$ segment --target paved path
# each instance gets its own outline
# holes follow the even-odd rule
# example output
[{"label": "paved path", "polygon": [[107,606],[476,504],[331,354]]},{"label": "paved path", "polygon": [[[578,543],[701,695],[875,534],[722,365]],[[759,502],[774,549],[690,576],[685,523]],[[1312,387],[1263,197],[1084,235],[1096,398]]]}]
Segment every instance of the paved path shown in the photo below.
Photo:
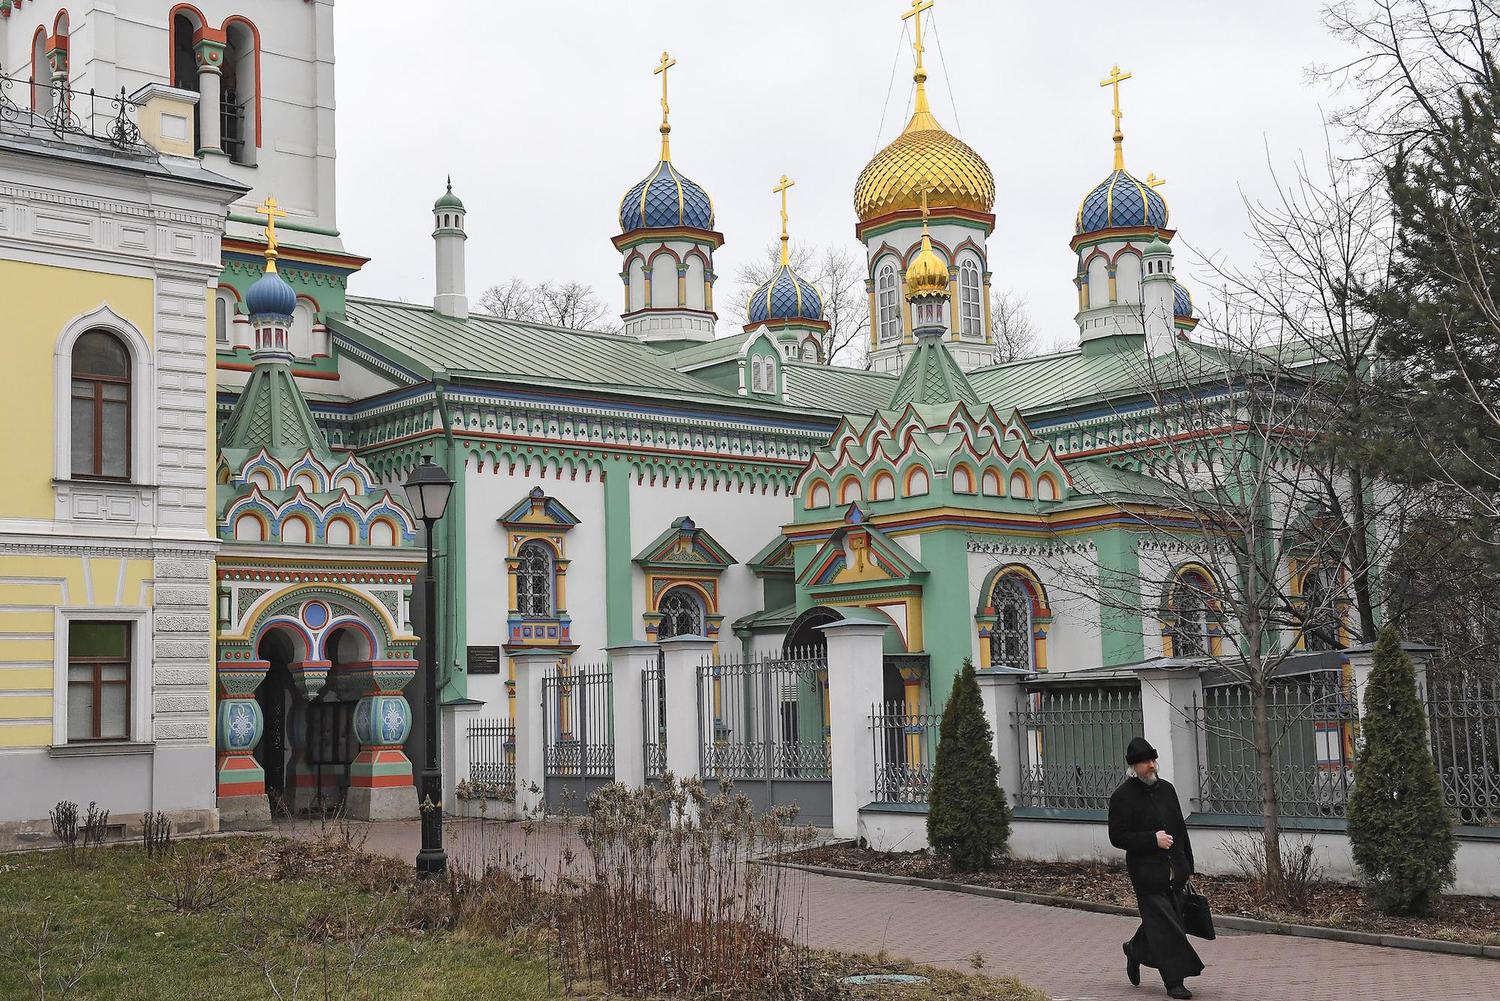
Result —
[{"label": "paved path", "polygon": [[[807,874],[807,940],[816,947],[873,954],[881,951],[917,962],[968,970],[975,955],[983,957],[983,972],[1012,975],[1062,1001],[1153,1001],[1166,996],[1152,970],[1143,970],[1143,987],[1134,990],[1124,978],[1120,945],[1135,929],[1132,919],[927,889]],[[1500,998],[1500,961],[1253,933],[1226,933],[1213,942],[1195,942],[1208,970],[1188,984],[1203,1001],[1493,1001]],[[528,835],[520,824],[477,824],[458,822],[447,825],[450,854],[493,857],[525,848],[529,858],[552,860],[562,842],[552,825],[535,825]],[[367,850],[412,859],[421,840],[416,823],[367,824]],[[286,832],[306,836],[307,828]]]}]

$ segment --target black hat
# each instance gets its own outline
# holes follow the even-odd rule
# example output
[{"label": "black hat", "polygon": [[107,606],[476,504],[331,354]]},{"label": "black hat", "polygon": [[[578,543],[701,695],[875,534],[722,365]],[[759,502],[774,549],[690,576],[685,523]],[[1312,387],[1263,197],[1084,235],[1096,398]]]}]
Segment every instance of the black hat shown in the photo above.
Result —
[{"label": "black hat", "polygon": [[1127,764],[1133,765],[1140,762],[1158,759],[1158,752],[1142,737],[1137,736],[1131,739],[1127,747],[1125,756]]}]

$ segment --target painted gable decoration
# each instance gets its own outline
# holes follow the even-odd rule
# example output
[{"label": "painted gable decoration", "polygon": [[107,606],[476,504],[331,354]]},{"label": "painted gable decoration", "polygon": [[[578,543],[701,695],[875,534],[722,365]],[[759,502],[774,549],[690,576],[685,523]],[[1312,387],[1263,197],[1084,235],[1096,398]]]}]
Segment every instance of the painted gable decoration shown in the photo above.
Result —
[{"label": "painted gable decoration", "polygon": [[800,583],[822,597],[889,588],[893,586],[919,586],[929,571],[923,564],[869,522],[859,505],[851,505],[843,526],[832,534],[817,551],[799,578]]},{"label": "painted gable decoration", "polygon": [[672,525],[633,559],[636,564],[648,570],[708,570],[716,575],[738,561],[705,530],[698,528],[690,517],[684,516],[673,520]]},{"label": "painted gable decoration", "polygon": [[778,535],[760,551],[746,564],[756,576],[762,578],[774,576],[791,576],[794,572],[793,547],[790,540],[784,535]]},{"label": "painted gable decoration", "polygon": [[579,523],[579,519],[557,500],[546,495],[540,487],[534,487],[529,494],[496,520],[508,530],[539,530],[568,531]]}]

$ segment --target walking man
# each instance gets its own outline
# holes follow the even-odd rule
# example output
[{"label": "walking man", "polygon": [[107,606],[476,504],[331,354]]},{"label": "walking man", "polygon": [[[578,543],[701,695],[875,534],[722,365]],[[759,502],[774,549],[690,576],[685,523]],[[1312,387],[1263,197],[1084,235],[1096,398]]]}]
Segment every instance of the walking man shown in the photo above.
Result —
[{"label": "walking man", "polygon": [[1133,773],[1111,795],[1108,819],[1110,842],[1124,851],[1142,922],[1132,938],[1123,944],[1127,975],[1132,985],[1140,986],[1140,966],[1157,968],[1170,998],[1187,999],[1194,995],[1183,985],[1186,977],[1201,975],[1204,966],[1185,933],[1183,917],[1184,887],[1194,870],[1192,849],[1175,789],[1156,773],[1157,752],[1143,737],[1133,737],[1126,750],[1126,761]]}]

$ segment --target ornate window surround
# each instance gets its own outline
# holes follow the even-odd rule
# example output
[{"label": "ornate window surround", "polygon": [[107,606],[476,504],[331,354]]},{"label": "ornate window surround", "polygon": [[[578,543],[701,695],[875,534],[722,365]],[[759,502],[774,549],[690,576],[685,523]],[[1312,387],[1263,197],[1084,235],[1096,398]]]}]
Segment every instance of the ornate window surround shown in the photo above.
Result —
[{"label": "ornate window surround", "polygon": [[[107,523],[141,529],[155,525],[154,500],[157,467],[156,378],[154,351],[139,329],[104,303],[93,311],[76,316],[63,327],[54,346],[54,413],[53,418],[55,519],[62,521]],[[73,479],[71,460],[72,429],[71,412],[73,350],[78,338],[92,330],[104,330],[118,337],[129,353],[131,368],[130,390],[131,456],[129,478],[122,481]]]},{"label": "ornate window surround", "polygon": [[686,586],[696,592],[702,603],[704,635],[710,639],[717,639],[723,616],[719,610],[719,579],[726,568],[738,562],[707,531],[697,526],[689,516],[675,519],[667,529],[632,560],[643,571],[645,588],[645,610],[642,617],[646,639],[654,642],[663,616],[659,602],[674,588]]},{"label": "ornate window surround", "polygon": [[998,625],[999,614],[991,602],[997,586],[1003,578],[1015,578],[1031,600],[1031,618],[1032,645],[1030,670],[1043,674],[1048,670],[1047,649],[1047,637],[1053,621],[1053,614],[1045,588],[1033,570],[1022,564],[1011,563],[998,567],[985,576],[980,592],[980,603],[976,613],[976,625],[983,661],[987,667],[990,661],[989,642]]},{"label": "ornate window surround", "polygon": [[[1215,596],[1221,593],[1216,576],[1200,563],[1190,562],[1175,567],[1168,577],[1163,591],[1161,621],[1163,655],[1168,657],[1181,656],[1205,656],[1216,657],[1221,655],[1223,643],[1222,611],[1219,600]],[[1206,647],[1200,652],[1178,652],[1176,640],[1176,603],[1179,587],[1190,586],[1199,591],[1203,606],[1204,634],[1200,639],[1206,642]],[[1186,580],[1197,577],[1201,583],[1188,585]]]},{"label": "ornate window surround", "polygon": [[[506,557],[504,562],[507,598],[507,623],[504,643],[506,647],[530,647],[541,646],[571,651],[571,619],[567,611],[566,576],[570,561],[566,556],[566,535],[579,520],[554,498],[550,497],[538,486],[497,520],[505,534]],[[524,557],[522,550],[531,544],[546,548],[550,558],[551,580],[551,612],[545,616],[523,615],[519,603],[519,581]]]}]

